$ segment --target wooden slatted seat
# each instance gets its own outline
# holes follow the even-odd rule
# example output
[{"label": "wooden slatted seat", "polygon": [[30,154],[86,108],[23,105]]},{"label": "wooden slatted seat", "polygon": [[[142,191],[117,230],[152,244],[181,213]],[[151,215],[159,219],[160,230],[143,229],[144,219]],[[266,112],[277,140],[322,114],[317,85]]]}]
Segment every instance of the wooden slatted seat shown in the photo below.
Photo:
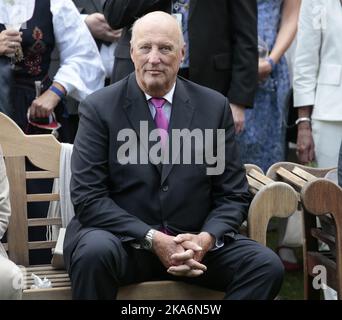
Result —
[{"label": "wooden slatted seat", "polygon": [[[38,219],[27,219],[27,203],[37,201],[59,201],[59,194],[44,194],[28,195],[26,191],[26,179],[49,179],[59,177],[59,159],[61,146],[55,138],[51,135],[26,136],[15,123],[4,114],[0,113],[0,142],[4,155],[10,187],[10,195],[12,207],[12,214],[7,234],[8,244],[4,244],[11,260],[25,268],[25,285],[23,293],[23,299],[71,299],[70,280],[65,270],[57,270],[50,265],[40,266],[32,266],[29,262],[29,251],[44,248],[54,248],[56,242],[50,241],[28,242],[28,227],[55,225],[61,226],[61,219],[57,218],[51,219],[44,218]],[[251,192],[254,196],[250,206],[248,220],[249,237],[266,245],[266,233],[268,221],[272,216],[287,217],[296,210],[298,199],[297,195],[293,188],[286,183],[273,181],[264,175],[261,169],[253,165],[246,165],[247,178]],[[155,281],[136,284],[120,288],[117,299],[219,299],[223,298],[224,293],[174,281]],[[31,276],[32,272],[38,276],[45,276],[52,282],[52,288],[44,289],[30,289],[33,281]],[[35,166],[44,171],[25,172],[25,158],[29,159]]]},{"label": "wooden slatted seat", "polygon": [[[342,215],[342,189],[329,179],[336,177],[336,168],[314,168],[287,162],[281,162],[272,166],[266,174],[274,180],[279,180],[284,181],[294,187],[300,194],[300,204],[303,210],[304,232],[303,256],[304,258],[304,294],[306,299],[320,299],[320,291],[313,287],[313,280],[316,275],[314,267],[320,265],[324,266],[327,271],[327,281],[328,285],[337,291],[339,299],[342,299],[342,245],[341,241]],[[319,251],[319,240],[329,245],[330,251],[324,252]],[[319,217],[320,225],[317,225],[316,215]]]}]

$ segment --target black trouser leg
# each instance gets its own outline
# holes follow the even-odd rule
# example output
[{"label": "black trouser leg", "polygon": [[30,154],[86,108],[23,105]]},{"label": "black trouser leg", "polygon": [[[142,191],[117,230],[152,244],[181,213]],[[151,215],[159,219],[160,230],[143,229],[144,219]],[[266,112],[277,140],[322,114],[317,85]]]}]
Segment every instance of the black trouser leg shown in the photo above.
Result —
[{"label": "black trouser leg", "polygon": [[72,293],[73,299],[115,299],[116,297],[119,280],[124,274],[128,258],[127,254],[122,245],[120,240],[109,232],[101,230],[95,230],[87,233],[80,239],[72,256],[69,272],[72,285]]},{"label": "black trouser leg", "polygon": [[209,252],[202,262],[209,268],[202,276],[192,279],[185,279],[185,281],[219,290],[226,292],[225,299],[234,300],[251,300],[274,299],[278,293],[282,284],[283,274],[283,266],[277,255],[271,250],[261,245],[254,241],[239,235],[237,240],[233,240],[221,248],[214,251]]}]

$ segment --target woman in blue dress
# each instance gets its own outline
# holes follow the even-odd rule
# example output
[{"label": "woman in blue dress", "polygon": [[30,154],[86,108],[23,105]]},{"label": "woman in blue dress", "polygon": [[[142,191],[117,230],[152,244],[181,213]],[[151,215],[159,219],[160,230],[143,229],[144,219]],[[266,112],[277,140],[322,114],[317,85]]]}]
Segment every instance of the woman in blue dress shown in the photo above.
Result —
[{"label": "woman in blue dress", "polygon": [[255,99],[254,108],[245,110],[245,126],[243,131],[238,136],[241,152],[241,156],[244,163],[252,163],[257,165],[262,168],[265,172],[273,163],[285,160],[285,125],[287,117],[287,111],[285,103],[290,87],[289,73],[284,54],[291,44],[294,38],[296,33],[300,4],[300,0],[296,1],[290,0],[258,0],[258,35],[260,40],[266,43],[269,50],[269,55],[265,58],[259,58],[259,85]]},{"label": "woman in blue dress", "polygon": [[[271,165],[277,162],[285,160],[285,142],[286,126],[288,110],[285,102],[290,89],[289,71],[284,54],[290,46],[296,33],[301,0],[258,0],[258,32],[259,42],[269,49],[269,54],[265,57],[259,56],[259,86],[257,91],[253,108],[245,110],[245,124],[244,129],[237,137],[240,145],[241,155],[243,163],[249,163],[256,164],[266,172]],[[284,245],[283,240],[284,229],[286,226],[286,220],[279,225],[278,253],[287,271],[296,270],[300,267],[292,249]]]}]

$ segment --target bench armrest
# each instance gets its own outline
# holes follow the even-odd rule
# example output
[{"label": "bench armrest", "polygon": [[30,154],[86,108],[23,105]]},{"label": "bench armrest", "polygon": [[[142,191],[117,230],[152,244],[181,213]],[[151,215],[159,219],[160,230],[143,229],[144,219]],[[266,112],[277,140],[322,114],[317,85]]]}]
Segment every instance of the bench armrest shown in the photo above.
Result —
[{"label": "bench armrest", "polygon": [[59,269],[65,269],[64,261],[63,256],[63,246],[65,235],[66,228],[60,228],[60,229],[56,245],[54,249],[53,256],[51,262],[51,264],[54,268]]}]

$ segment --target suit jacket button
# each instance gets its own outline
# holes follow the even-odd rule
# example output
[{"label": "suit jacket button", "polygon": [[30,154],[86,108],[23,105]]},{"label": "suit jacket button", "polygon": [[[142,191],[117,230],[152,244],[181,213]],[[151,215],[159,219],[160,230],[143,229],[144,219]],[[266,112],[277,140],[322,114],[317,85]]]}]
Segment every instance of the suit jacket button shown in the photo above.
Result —
[{"label": "suit jacket button", "polygon": [[168,185],[164,185],[162,188],[163,193],[164,192],[167,192],[169,188]]}]

